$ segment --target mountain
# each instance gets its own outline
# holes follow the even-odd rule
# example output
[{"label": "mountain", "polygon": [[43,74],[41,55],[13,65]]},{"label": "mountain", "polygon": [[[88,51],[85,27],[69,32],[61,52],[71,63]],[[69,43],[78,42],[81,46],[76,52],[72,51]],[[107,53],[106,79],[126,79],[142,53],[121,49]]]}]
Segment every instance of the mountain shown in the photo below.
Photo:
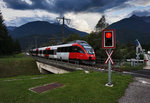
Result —
[{"label": "mountain", "polygon": [[[52,35],[57,34],[61,34],[62,32],[62,25],[61,25],[57,23],[50,23],[46,21],[32,21],[34,22],[30,22],[20,26],[21,27],[18,27],[10,31],[9,32],[10,36],[11,35],[13,36],[11,37],[18,38],[26,36],[37,35],[45,35],[50,34]],[[77,29],[69,28],[69,27],[65,25],[65,36],[69,35],[67,34],[72,34],[77,33],[82,36],[85,36],[87,33],[76,30]]]},{"label": "mountain", "polygon": [[145,17],[147,16],[140,17],[135,15],[132,15],[131,17],[123,19],[115,23],[114,23],[107,28],[110,29],[115,29],[116,31],[116,40],[120,43],[126,43],[130,41],[131,42],[135,42],[136,38],[137,39],[143,44],[150,44],[150,16]]},{"label": "mountain", "polygon": [[[12,29],[11,27],[8,27],[8,31],[11,36],[16,39],[17,38],[19,40],[22,47],[24,49],[35,47],[35,42],[38,46],[42,46],[42,45],[47,43],[51,40],[49,39],[61,39],[62,37],[62,25],[61,25],[57,23],[50,23],[46,21],[33,21]],[[74,34],[76,33],[80,35],[80,36],[84,36],[88,34],[89,33],[79,31],[75,29],[71,28],[66,25],[65,26],[65,35],[63,36],[67,37],[70,34]]]},{"label": "mountain", "polygon": [[15,26],[8,26],[7,29],[8,31],[12,31],[16,28],[18,27]]}]

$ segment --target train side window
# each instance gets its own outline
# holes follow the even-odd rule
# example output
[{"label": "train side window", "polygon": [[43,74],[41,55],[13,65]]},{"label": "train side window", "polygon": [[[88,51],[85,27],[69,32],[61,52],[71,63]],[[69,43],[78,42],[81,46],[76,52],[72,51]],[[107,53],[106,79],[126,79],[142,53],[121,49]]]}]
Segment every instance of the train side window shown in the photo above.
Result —
[{"label": "train side window", "polygon": [[81,53],[86,53],[81,49],[83,48],[77,47],[78,48],[78,52]]},{"label": "train side window", "polygon": [[51,50],[51,54],[54,55],[54,50]]},{"label": "train side window", "polygon": [[69,52],[69,47],[66,47],[66,52]]},{"label": "train side window", "polygon": [[62,48],[57,48],[57,52],[72,52],[72,47],[60,47]]},{"label": "train side window", "polygon": [[68,52],[72,52],[72,46],[71,46],[69,47],[68,48]]},{"label": "train side window", "polygon": [[64,52],[65,50],[64,46],[63,48],[62,46],[61,52]]},{"label": "train side window", "polygon": [[68,52],[68,47],[64,47],[64,52]]},{"label": "train side window", "polygon": [[71,52],[74,52],[74,47],[72,45],[71,49]]},{"label": "train side window", "polygon": [[54,50],[54,55],[56,55],[57,50]]},{"label": "train side window", "polygon": [[46,50],[45,51],[44,49],[43,54],[46,54]]},{"label": "train side window", "polygon": [[67,47],[62,47],[61,52],[67,52]]},{"label": "train side window", "polygon": [[60,49],[60,52],[64,51],[63,50],[62,46]]},{"label": "train side window", "polygon": [[53,55],[54,54],[54,50],[47,50],[47,54],[49,54]]},{"label": "train side window", "polygon": [[46,53],[49,54],[50,54],[50,50],[46,50]]},{"label": "train side window", "polygon": [[77,46],[72,46],[72,52],[78,52],[78,50]]},{"label": "train side window", "polygon": [[63,47],[61,47],[60,50],[60,52],[63,52]]},{"label": "train side window", "polygon": [[57,48],[57,52],[61,52],[61,48]]},{"label": "train side window", "polygon": [[67,48],[65,46],[64,48],[64,52],[67,52]]}]

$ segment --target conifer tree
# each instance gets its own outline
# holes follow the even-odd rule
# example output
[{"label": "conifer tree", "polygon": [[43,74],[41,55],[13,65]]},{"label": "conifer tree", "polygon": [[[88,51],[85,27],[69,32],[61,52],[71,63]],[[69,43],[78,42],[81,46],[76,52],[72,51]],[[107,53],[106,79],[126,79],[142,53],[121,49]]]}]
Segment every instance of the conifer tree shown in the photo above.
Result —
[{"label": "conifer tree", "polygon": [[7,27],[5,26],[3,18],[1,11],[0,12],[0,55],[9,55],[16,52],[16,51],[19,52],[21,51],[20,45],[18,41],[14,42],[14,41],[10,35],[8,35]]},{"label": "conifer tree", "polygon": [[100,32],[104,29],[108,27],[109,24],[107,23],[104,15],[103,15],[101,19],[100,19],[95,27],[96,31],[96,32]]},{"label": "conifer tree", "polygon": [[20,53],[21,51],[21,47],[17,38],[16,41],[14,43],[14,52],[16,53]]}]

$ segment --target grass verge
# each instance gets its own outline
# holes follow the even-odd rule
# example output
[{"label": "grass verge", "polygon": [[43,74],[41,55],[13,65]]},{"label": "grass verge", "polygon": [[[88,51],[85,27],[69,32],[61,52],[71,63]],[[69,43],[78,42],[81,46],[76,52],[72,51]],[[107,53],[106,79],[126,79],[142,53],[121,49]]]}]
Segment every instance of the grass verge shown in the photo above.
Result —
[{"label": "grass verge", "polygon": [[144,64],[136,66],[132,66],[128,63],[127,63],[122,66],[120,66],[120,69],[126,71],[131,71],[142,70],[144,66]]},{"label": "grass verge", "polygon": [[[87,74],[86,74],[82,71],[75,71],[77,72],[65,73],[67,74],[51,75],[43,75],[27,76],[23,76],[8,78],[0,78],[0,99],[1,103],[117,103],[118,99],[123,95],[125,90],[130,82],[132,81],[132,77],[131,76],[123,75],[112,73],[112,81],[114,85],[115,86],[111,88],[104,85],[107,83],[107,73],[94,72]],[[52,83],[55,82],[61,83],[65,85],[64,87],[54,89],[40,94],[32,92],[28,90],[29,88],[45,84]],[[37,77],[41,77],[43,78],[34,79],[32,79]]]},{"label": "grass verge", "polygon": [[21,54],[20,54],[9,56],[1,57],[0,60],[0,77],[8,77],[22,75],[31,75],[40,74],[38,70],[35,62],[34,59],[33,59],[30,57],[25,56],[23,53]]}]

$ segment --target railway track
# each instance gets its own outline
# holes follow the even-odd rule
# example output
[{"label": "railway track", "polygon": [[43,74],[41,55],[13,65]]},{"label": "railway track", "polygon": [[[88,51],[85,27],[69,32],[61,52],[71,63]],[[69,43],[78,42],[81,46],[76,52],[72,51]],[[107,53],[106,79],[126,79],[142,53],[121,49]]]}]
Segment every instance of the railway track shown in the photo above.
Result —
[{"label": "railway track", "polygon": [[[80,70],[95,71],[107,72],[108,70],[107,69],[107,65],[98,64],[92,65],[79,64],[78,62],[63,61],[51,59],[49,59],[38,57],[32,56],[35,60],[43,63],[52,65],[58,67],[62,68],[63,69],[70,71]],[[119,70],[119,68],[115,66],[113,66],[112,69],[113,71],[117,72],[121,72],[123,71]]]}]

